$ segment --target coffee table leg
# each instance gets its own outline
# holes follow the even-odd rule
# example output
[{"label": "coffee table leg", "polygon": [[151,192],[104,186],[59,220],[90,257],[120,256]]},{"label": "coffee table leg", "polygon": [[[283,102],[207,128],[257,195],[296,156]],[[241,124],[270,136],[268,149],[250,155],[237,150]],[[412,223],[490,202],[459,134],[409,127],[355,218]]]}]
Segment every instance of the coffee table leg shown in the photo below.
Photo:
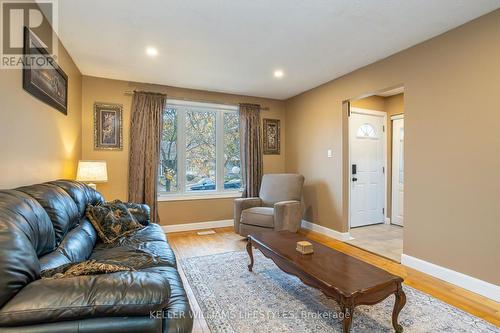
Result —
[{"label": "coffee table leg", "polygon": [[392,319],[393,329],[394,327],[395,332],[399,333],[403,332],[403,328],[402,326],[398,324],[398,317],[400,312],[406,303],[406,296],[402,288],[401,284],[398,284],[398,289],[395,294],[395,302],[393,310]]},{"label": "coffee table leg", "polygon": [[343,321],[343,333],[349,333],[351,329],[353,313],[354,311],[354,307],[347,305],[342,305]]},{"label": "coffee table leg", "polygon": [[250,237],[247,238],[247,242],[246,249],[248,254],[250,258],[250,263],[248,266],[248,270],[251,272],[254,264],[253,252],[252,247],[252,242]]}]

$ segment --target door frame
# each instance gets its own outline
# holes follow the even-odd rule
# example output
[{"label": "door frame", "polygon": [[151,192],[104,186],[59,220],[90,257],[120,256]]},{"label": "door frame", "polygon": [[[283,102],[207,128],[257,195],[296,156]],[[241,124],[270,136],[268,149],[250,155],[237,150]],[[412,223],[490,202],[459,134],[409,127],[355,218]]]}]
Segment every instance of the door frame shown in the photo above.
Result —
[{"label": "door frame", "polygon": [[[391,143],[392,158],[391,165],[391,190],[390,188],[391,194],[391,224],[394,225],[401,227],[405,227],[403,226],[393,222],[394,210],[395,188],[395,183],[394,162],[394,140],[393,142],[394,134],[394,128],[393,121],[396,120],[405,119],[404,114],[405,113],[400,113],[402,114],[398,114],[391,116],[391,128],[392,132],[391,134],[392,138]],[[404,155],[403,158],[404,160]],[[403,209],[404,211],[404,206]]]},{"label": "door frame", "polygon": [[354,130],[351,125],[351,120],[350,116],[354,113],[356,114],[367,115],[382,117],[384,121],[384,129],[382,135],[383,157],[384,179],[383,189],[384,207],[384,222],[382,223],[387,223],[388,220],[387,215],[387,177],[387,113],[382,111],[375,110],[363,108],[349,106],[348,117],[348,136],[347,140],[348,152],[348,170],[347,174],[348,194],[349,198],[348,213],[347,220],[348,218],[348,230],[352,229],[351,228],[351,209],[352,205],[351,186],[352,171],[351,166],[352,166],[351,155],[351,131]]}]

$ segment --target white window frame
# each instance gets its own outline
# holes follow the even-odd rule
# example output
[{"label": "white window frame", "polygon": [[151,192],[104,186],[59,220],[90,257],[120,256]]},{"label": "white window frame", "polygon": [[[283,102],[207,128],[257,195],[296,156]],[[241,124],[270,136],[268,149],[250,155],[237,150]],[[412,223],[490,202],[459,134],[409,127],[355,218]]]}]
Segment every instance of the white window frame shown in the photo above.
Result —
[{"label": "white window frame", "polygon": [[[167,192],[158,190],[158,201],[171,201],[198,200],[220,198],[232,198],[241,197],[242,189],[238,190],[224,190],[224,114],[229,113],[238,112],[239,109],[237,105],[231,105],[190,101],[173,99],[167,99],[167,106],[177,106],[177,182],[178,192]],[[205,111],[212,108],[216,113],[216,190],[195,191],[189,192],[185,191],[186,185],[186,125],[185,108],[189,108],[193,110],[199,109]]]}]

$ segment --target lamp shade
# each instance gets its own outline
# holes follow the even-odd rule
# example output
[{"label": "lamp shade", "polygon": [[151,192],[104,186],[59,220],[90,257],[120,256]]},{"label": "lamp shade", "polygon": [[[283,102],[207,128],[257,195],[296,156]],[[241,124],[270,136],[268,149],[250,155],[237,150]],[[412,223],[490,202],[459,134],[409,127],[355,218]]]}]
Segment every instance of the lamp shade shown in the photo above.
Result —
[{"label": "lamp shade", "polygon": [[100,183],[108,181],[107,172],[107,166],[106,161],[98,161],[80,160],[78,164],[77,176],[76,180],[79,181],[85,182]]}]

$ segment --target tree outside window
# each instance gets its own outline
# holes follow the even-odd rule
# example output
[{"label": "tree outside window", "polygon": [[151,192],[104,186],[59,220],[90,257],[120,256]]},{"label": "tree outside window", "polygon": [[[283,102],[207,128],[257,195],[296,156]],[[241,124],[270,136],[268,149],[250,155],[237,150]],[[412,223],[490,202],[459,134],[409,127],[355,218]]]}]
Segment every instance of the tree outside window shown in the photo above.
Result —
[{"label": "tree outside window", "polygon": [[160,156],[159,179],[159,192],[165,194],[208,193],[230,191],[239,191],[242,186],[241,175],[239,124],[239,117],[236,107],[216,106],[212,104],[196,103],[191,104],[185,102],[175,103],[175,101],[168,104],[165,110]]}]

